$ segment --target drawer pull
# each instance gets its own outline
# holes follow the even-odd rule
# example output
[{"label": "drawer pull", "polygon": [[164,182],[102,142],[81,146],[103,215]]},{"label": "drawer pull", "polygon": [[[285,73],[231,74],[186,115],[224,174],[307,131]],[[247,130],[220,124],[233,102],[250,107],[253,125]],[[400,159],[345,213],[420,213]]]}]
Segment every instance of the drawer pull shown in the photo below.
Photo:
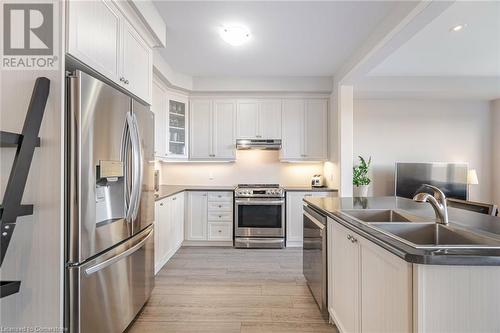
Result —
[{"label": "drawer pull", "polygon": [[219,208],[222,208],[222,205],[218,205]]},{"label": "drawer pull", "polygon": [[219,233],[223,232],[221,231],[223,230],[218,230]]}]

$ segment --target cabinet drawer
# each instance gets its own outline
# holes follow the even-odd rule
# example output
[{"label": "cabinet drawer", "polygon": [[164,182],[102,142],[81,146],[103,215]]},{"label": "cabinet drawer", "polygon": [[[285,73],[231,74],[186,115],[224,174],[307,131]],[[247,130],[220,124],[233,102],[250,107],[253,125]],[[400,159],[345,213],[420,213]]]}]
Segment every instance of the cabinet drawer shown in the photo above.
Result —
[{"label": "cabinet drawer", "polygon": [[233,202],[231,201],[222,201],[216,202],[218,201],[213,201],[208,203],[208,208],[209,212],[231,212],[233,207]]},{"label": "cabinet drawer", "polygon": [[211,240],[232,240],[232,223],[224,222],[220,223],[214,222],[209,222],[208,225],[208,239]]},{"label": "cabinet drawer", "polygon": [[208,195],[208,201],[211,202],[221,202],[219,201],[228,202],[232,202],[233,200],[233,193],[231,192],[209,192]]},{"label": "cabinet drawer", "polygon": [[227,221],[231,222],[233,220],[233,216],[232,212],[210,212],[209,210],[208,215],[208,221],[212,221],[216,222],[221,221]]}]

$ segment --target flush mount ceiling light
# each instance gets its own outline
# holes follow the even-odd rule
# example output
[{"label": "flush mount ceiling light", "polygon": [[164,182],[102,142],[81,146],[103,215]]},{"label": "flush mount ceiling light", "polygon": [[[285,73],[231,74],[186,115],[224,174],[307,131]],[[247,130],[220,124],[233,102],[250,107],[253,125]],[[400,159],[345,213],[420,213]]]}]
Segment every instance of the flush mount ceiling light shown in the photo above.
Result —
[{"label": "flush mount ceiling light", "polygon": [[239,25],[232,25],[228,26],[221,27],[220,34],[221,38],[229,44],[233,46],[238,46],[243,44],[249,40],[251,35],[249,29],[243,26]]},{"label": "flush mount ceiling light", "polygon": [[464,29],[467,25],[465,24],[459,24],[457,25],[456,25],[451,28],[450,27],[450,32],[458,32]]}]

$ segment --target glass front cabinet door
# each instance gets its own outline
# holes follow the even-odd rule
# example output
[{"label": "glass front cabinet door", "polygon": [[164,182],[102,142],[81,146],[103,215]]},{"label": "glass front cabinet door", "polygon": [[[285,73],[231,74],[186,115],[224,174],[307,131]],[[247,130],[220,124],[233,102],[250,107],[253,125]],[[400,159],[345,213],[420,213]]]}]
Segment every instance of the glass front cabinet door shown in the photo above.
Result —
[{"label": "glass front cabinet door", "polygon": [[188,156],[188,102],[187,97],[174,95],[169,94],[167,100],[167,124],[168,132],[166,145],[167,147],[167,159],[186,159]]}]

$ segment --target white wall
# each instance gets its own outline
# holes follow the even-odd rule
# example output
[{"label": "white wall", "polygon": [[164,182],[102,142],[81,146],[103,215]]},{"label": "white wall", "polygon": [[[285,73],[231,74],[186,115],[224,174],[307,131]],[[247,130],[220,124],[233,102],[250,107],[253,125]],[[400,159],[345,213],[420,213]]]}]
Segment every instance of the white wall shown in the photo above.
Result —
[{"label": "white wall", "polygon": [[500,206],[500,140],[500,99],[491,102],[492,123],[492,189],[493,199],[496,204]]},{"label": "white wall", "polygon": [[[63,205],[63,140],[63,87],[64,63],[59,61],[60,70],[0,70],[0,130],[18,133],[22,130],[36,77],[45,76],[51,80],[49,95],[39,135],[41,139],[41,146],[35,149],[34,155],[22,201],[23,204],[34,204],[33,215],[19,217],[0,272],[1,280],[21,280],[20,292],[0,299],[0,327],[32,331],[35,327],[62,328],[63,320]],[[0,202],[2,202],[15,154],[16,148],[0,148]],[[64,59],[62,52],[58,54],[59,59]],[[60,5],[60,13],[64,13],[64,8]]]},{"label": "white wall", "polygon": [[161,184],[178,185],[229,185],[231,186],[240,183],[278,183],[283,185],[302,186],[309,186],[311,178],[314,174],[323,174],[323,163],[283,163],[279,162],[279,152],[275,151],[268,151],[251,150],[247,151],[237,151],[236,156],[236,162],[232,163],[161,163]]},{"label": "white wall", "polygon": [[356,165],[358,155],[373,158],[372,179],[372,195],[394,195],[394,165],[396,161],[411,162],[468,162],[470,168],[476,168],[480,184],[471,186],[471,200],[490,202],[492,198],[491,173],[491,115],[489,103],[485,101],[429,100],[358,100],[354,104],[354,156]]}]

